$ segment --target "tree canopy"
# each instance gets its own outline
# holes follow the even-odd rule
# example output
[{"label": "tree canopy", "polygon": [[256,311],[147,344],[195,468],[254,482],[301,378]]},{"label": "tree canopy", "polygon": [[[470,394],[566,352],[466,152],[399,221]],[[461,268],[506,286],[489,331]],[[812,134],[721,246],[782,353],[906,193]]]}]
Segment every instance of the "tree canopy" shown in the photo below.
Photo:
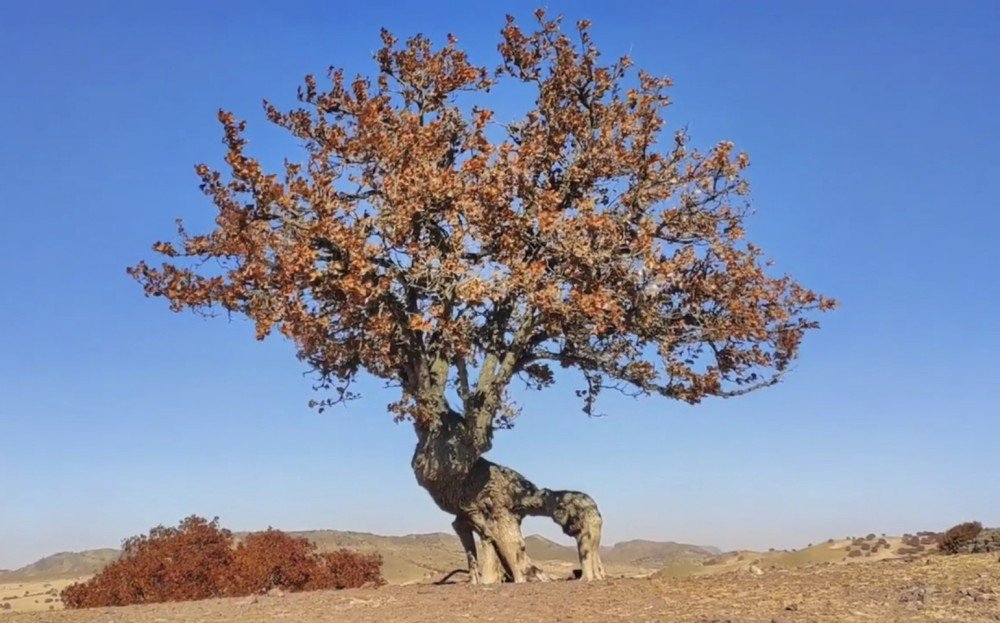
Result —
[{"label": "tree canopy", "polygon": [[[465,413],[483,409],[493,426],[503,425],[515,412],[504,390],[516,374],[538,389],[553,383],[552,365],[580,369],[586,388],[577,392],[589,414],[600,390],[608,387],[695,403],[707,396],[732,396],[777,382],[796,355],[805,332],[818,324],[807,314],[836,304],[784,276],[768,276],[760,249],[743,241],[748,187],[743,175],[750,158],[725,141],[703,152],[691,147],[685,131],[664,131],[670,79],[633,71],[629,56],[604,65],[585,21],[577,22],[575,38],[560,31],[560,21],[537,11],[538,29],[526,34],[510,16],[502,32],[497,68],[474,65],[452,37],[439,49],[420,34],[402,43],[384,30],[375,79],[331,69],[326,84],[309,75],[299,93],[300,107],[286,112],[265,101],[266,117],[302,141],[303,158],[285,161],[283,172],[269,174],[248,151],[244,122],[225,110],[218,113],[228,148],[225,173],[200,163],[201,188],[218,209],[214,231],[192,236],[180,225],[180,243],[158,242],[153,248],[170,259],[157,268],[142,262],[129,270],[150,295],[165,295],[174,310],[217,307],[249,317],[260,339],[276,329],[294,342],[300,356],[333,392],[320,405],[351,397],[350,382],[362,371],[399,384],[403,398],[391,406],[397,417],[429,418],[440,408],[449,387]],[[502,122],[483,102],[503,80],[529,84],[536,92],[535,104],[523,116]]]}]

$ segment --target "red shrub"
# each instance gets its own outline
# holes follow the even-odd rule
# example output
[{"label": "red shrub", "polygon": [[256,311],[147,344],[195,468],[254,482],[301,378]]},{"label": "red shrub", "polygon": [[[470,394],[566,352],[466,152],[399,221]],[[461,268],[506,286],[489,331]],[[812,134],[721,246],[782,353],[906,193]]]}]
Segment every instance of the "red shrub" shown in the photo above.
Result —
[{"label": "red shrub", "polygon": [[386,583],[381,575],[382,557],[377,554],[366,555],[344,549],[319,554],[321,561],[320,567],[307,584],[308,590],[323,589],[337,589],[359,587],[366,585],[380,586]]},{"label": "red shrub", "polygon": [[202,518],[191,516],[181,521],[177,528],[159,526],[152,529],[149,534],[124,540],[122,556],[110,564],[100,573],[86,582],[70,585],[62,592],[62,599],[68,608],[126,605],[130,604],[203,599],[222,595],[221,582],[229,573],[232,537],[230,531],[218,528],[218,519],[209,522]]},{"label": "red shrub", "polygon": [[955,526],[946,531],[940,539],[939,544],[940,549],[945,552],[951,554],[959,553],[963,547],[974,539],[982,530],[982,524],[979,522],[967,522]]},{"label": "red shrub", "polygon": [[62,599],[68,608],[111,606],[244,595],[261,592],[277,587],[291,591],[355,587],[384,584],[381,574],[381,557],[343,550],[322,554],[317,553],[315,545],[303,538],[291,536],[273,529],[249,535],[234,549],[232,533],[219,527],[217,518],[211,522],[192,515],[176,528],[155,527],[149,534],[127,539],[124,543],[122,556],[88,581],[68,586],[62,593]]},{"label": "red shrub", "polygon": [[230,582],[233,594],[245,594],[263,592],[276,587],[291,591],[302,590],[318,566],[315,553],[316,546],[304,538],[290,536],[280,531],[269,528],[265,531],[249,534],[233,553],[233,574]]}]

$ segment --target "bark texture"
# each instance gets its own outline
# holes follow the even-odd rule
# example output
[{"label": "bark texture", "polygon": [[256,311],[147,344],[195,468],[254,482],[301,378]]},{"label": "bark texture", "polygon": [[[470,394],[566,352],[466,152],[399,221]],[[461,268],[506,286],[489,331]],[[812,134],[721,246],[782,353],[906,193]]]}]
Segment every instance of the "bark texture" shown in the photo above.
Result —
[{"label": "bark texture", "polygon": [[520,526],[525,516],[548,516],[561,526],[564,532],[577,540],[583,579],[601,579],[605,576],[599,553],[602,520],[594,499],[580,492],[540,489],[518,472],[485,459],[472,440],[466,419],[450,410],[428,427],[417,426],[418,442],[412,464],[418,483],[427,490],[440,508],[456,517],[452,525],[466,553],[471,582],[489,584],[508,580],[513,582],[544,581],[550,579],[530,560]]}]

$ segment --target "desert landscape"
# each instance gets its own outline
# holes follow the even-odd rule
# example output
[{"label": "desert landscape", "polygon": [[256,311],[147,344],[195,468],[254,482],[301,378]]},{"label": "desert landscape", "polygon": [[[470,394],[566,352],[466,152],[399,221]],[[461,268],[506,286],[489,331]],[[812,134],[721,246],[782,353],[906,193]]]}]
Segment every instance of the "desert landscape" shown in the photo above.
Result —
[{"label": "desert landscape", "polygon": [[[937,550],[938,535],[930,532],[899,537],[874,535],[830,540],[797,550],[721,552],[714,547],[650,541],[628,541],[601,549],[609,579],[601,582],[557,581],[516,585],[469,586],[464,573],[453,573],[465,565],[461,547],[456,537],[442,533],[398,536],[324,530],[289,534],[309,538],[321,552],[341,548],[382,555],[386,587],[288,593],[278,590],[249,597],[65,611],[58,595],[65,586],[93,575],[119,554],[116,549],[54,554],[16,571],[0,572],[0,608],[9,623],[53,621],[63,623],[158,621],[361,621],[380,620],[410,622],[452,620],[511,621],[653,621],[687,623],[744,623],[945,621],[970,622],[1000,621],[1000,561],[996,552],[947,556]],[[529,555],[553,578],[571,578],[578,563],[575,549],[536,535],[526,538]]]}]

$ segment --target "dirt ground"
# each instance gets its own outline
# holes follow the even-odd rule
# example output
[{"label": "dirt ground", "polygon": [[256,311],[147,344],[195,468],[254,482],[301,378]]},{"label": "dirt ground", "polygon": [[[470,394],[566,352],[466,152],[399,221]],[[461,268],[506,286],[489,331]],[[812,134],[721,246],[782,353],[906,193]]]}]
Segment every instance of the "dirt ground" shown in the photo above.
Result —
[{"label": "dirt ground", "polygon": [[717,575],[683,578],[617,579],[588,584],[580,582],[473,587],[464,584],[391,586],[381,588],[293,594],[75,611],[9,613],[0,617],[0,623],[192,623],[196,622],[261,623],[266,621],[358,623],[372,621],[390,621],[402,623],[466,621],[526,622],[591,621],[655,621],[661,623],[898,623],[921,621],[964,623],[1000,621],[1000,563],[995,554],[953,557],[932,556],[911,561],[889,560],[850,565],[824,564],[798,569],[745,569]]},{"label": "dirt ground", "polygon": [[[5,583],[0,583],[0,615],[4,614],[7,608],[16,611],[34,611],[56,609],[62,609],[62,603],[58,594],[68,585],[72,583],[74,579],[52,579],[46,580]],[[7,619],[0,619],[5,623]]]}]

